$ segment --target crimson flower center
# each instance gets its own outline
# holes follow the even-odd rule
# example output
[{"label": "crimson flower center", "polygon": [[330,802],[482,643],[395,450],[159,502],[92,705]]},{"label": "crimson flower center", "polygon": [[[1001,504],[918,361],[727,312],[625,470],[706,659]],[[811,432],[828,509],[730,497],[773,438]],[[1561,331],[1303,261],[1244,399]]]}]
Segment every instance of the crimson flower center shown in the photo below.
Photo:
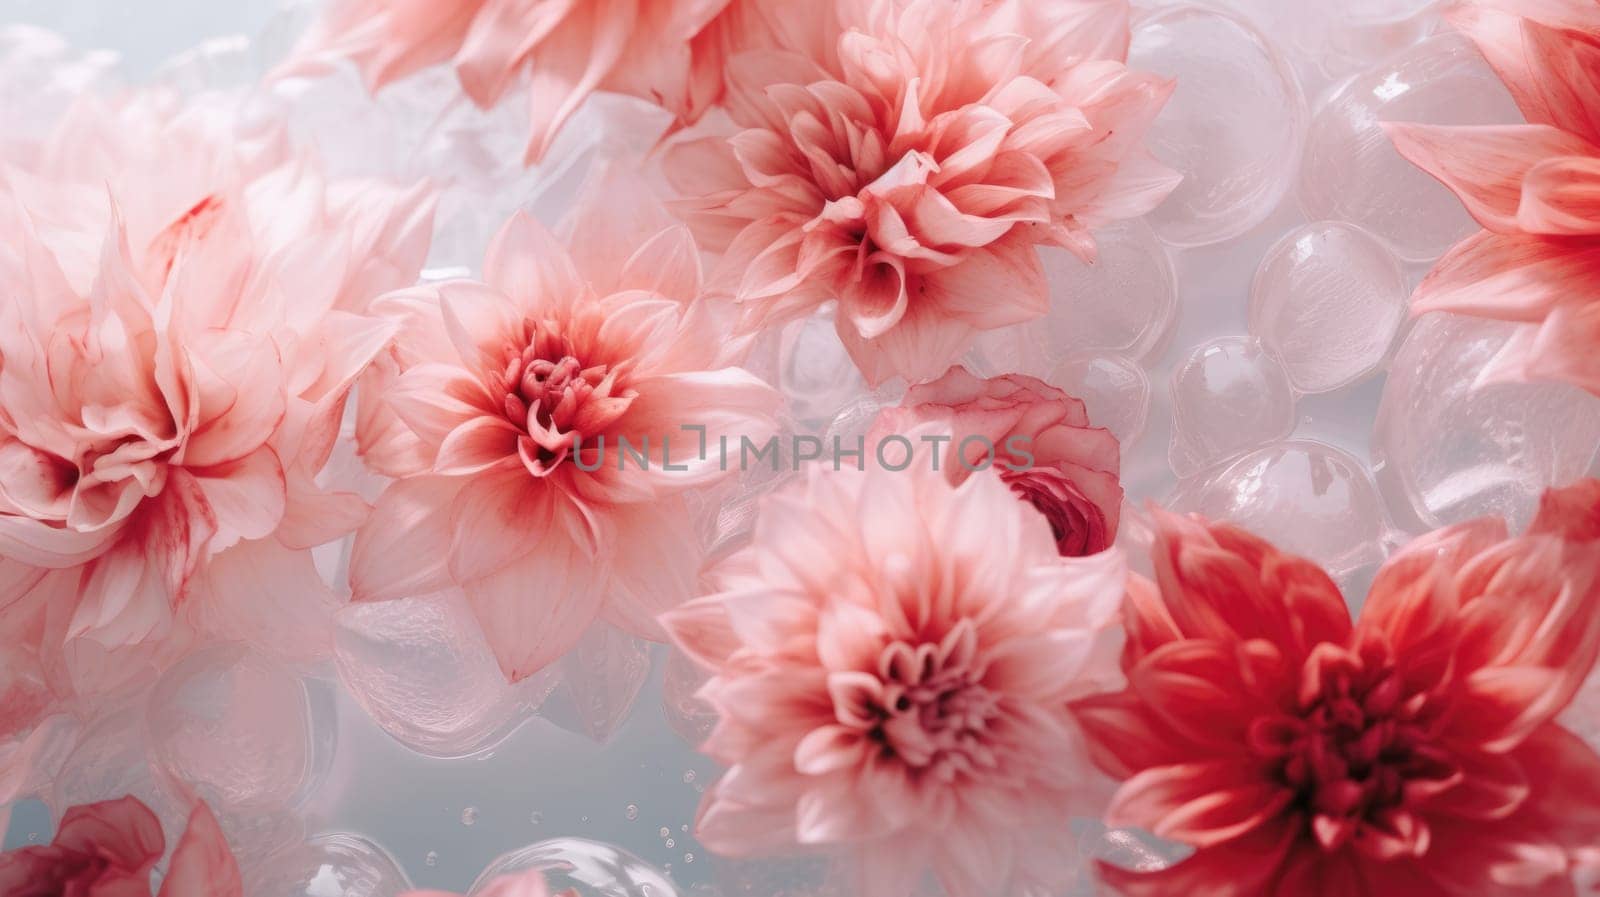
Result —
[{"label": "crimson flower center", "polygon": [[1321,664],[1319,686],[1302,695],[1298,714],[1258,718],[1251,730],[1252,747],[1275,762],[1278,779],[1294,793],[1293,807],[1309,820],[1312,836],[1326,852],[1349,846],[1381,858],[1425,854],[1430,839],[1426,824],[1407,807],[1417,788],[1445,788],[1457,773],[1431,746],[1423,719],[1425,703],[1406,699],[1402,681],[1391,663],[1368,664],[1346,657],[1350,661]]}]

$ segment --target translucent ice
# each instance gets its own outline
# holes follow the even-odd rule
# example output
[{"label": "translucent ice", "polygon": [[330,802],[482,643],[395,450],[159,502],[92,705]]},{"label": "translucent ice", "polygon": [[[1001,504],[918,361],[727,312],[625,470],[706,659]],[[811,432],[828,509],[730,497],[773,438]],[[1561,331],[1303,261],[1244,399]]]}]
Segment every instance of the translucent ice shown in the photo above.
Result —
[{"label": "translucent ice", "polygon": [[1046,317],[1014,328],[1028,342],[1023,351],[1039,352],[1044,363],[1057,364],[1067,355],[1086,350],[1113,352],[1140,359],[1160,349],[1176,317],[1177,282],[1166,250],[1147,223],[1137,219],[1095,232],[1099,254],[1094,264],[1086,264],[1068,250],[1041,246],[1039,253],[1049,279],[1052,304]]},{"label": "translucent ice", "polygon": [[469,893],[469,897],[477,897],[484,892],[492,881],[501,876],[534,868],[542,870],[550,891],[557,894],[571,888],[578,897],[676,897],[677,891],[663,873],[639,858],[613,845],[577,838],[561,838],[538,843],[502,856],[484,870]]},{"label": "translucent ice", "polygon": [[1398,520],[1409,528],[1432,528],[1487,514],[1505,515],[1516,529],[1528,523],[1542,489],[1569,482],[1587,471],[1600,445],[1600,399],[1564,384],[1475,384],[1480,372],[1506,341],[1515,324],[1432,313],[1419,320],[1395,356],[1377,415],[1372,449],[1380,483]]},{"label": "translucent ice", "polygon": [[1185,175],[1178,189],[1149,217],[1163,239],[1180,246],[1209,245],[1240,235],[1262,221],[1277,205],[1293,176],[1305,132],[1306,106],[1295,76],[1268,39],[1245,20],[1227,13],[1188,4],[1159,9],[1143,20],[1135,30],[1129,63],[1134,68],[1175,78],[1178,87],[1147,138],[1156,157]]},{"label": "translucent ice", "polygon": [[1198,347],[1173,374],[1170,391],[1173,407],[1173,424],[1168,460],[1179,477],[1187,477],[1229,458],[1288,435],[1295,425],[1295,398],[1289,379],[1282,365],[1253,338],[1236,336],[1217,339]]},{"label": "translucent ice", "polygon": [[475,619],[458,592],[389,602],[351,604],[340,612],[336,636],[336,660],[341,679],[358,702],[387,733],[411,749],[430,756],[457,757],[477,753],[494,745],[534,712],[553,687],[556,673],[545,670],[514,686],[507,683]]},{"label": "translucent ice", "polygon": [[394,859],[384,850],[361,836],[345,833],[334,833],[317,837],[280,855],[271,868],[262,869],[254,879],[247,879],[247,893],[255,897],[395,897],[411,889],[411,884]]},{"label": "translucent ice", "polygon": [[595,622],[559,663],[561,681],[557,691],[565,702],[553,703],[547,716],[555,723],[599,742],[606,742],[627,719],[650,672],[651,660],[648,643],[604,622]]},{"label": "translucent ice", "polygon": [[1387,527],[1382,501],[1371,475],[1362,462],[1338,448],[1312,441],[1296,440],[1262,448],[1195,482],[1183,484],[1169,505],[1174,510],[1200,513],[1213,520],[1231,522],[1272,541],[1282,550],[1310,558],[1338,577],[1383,557]]},{"label": "translucent ice", "polygon": [[271,809],[290,805],[306,786],[314,768],[308,695],[300,680],[275,663],[239,645],[227,644],[201,650],[168,671],[152,690],[147,715],[149,744],[153,761],[180,794],[191,788],[214,806],[220,816],[233,811]]},{"label": "translucent ice", "polygon": [[1447,33],[1432,37],[1346,83],[1323,104],[1312,120],[1299,179],[1299,200],[1309,218],[1351,221],[1376,234],[1407,261],[1429,261],[1476,228],[1455,196],[1433,179],[1397,154],[1379,123],[1389,121],[1461,125],[1513,122],[1522,120],[1507,91],[1471,42],[1459,34]]},{"label": "translucent ice", "polygon": [[1341,222],[1321,222],[1306,225],[1288,234],[1269,250],[1255,276],[1250,295],[1250,332],[1281,360],[1292,384],[1303,394],[1332,391],[1361,379],[1378,370],[1405,315],[1408,293],[1405,275],[1395,257],[1376,238],[1357,227]]},{"label": "translucent ice", "polygon": [[1085,353],[1068,358],[1055,368],[1046,381],[1084,401],[1092,426],[1108,428],[1126,448],[1134,443],[1143,432],[1148,416],[1150,400],[1150,385],[1144,369],[1136,362],[1126,356]]},{"label": "translucent ice", "polygon": [[699,746],[710,733],[717,720],[717,714],[709,704],[697,696],[696,692],[707,680],[707,675],[680,651],[673,649],[668,653],[663,676],[662,697],[668,724],[690,745]]},{"label": "translucent ice", "polygon": [[1219,0],[1222,6],[1237,10],[1307,64],[1301,71],[1316,77],[1344,75],[1367,66],[1425,37],[1437,22],[1438,0],[1346,0],[1340,3],[1318,4],[1287,3],[1282,0]]},{"label": "translucent ice", "polygon": [[826,423],[851,400],[867,392],[868,387],[844,348],[835,330],[833,309],[829,308],[789,325],[783,332],[779,349],[778,384],[788,402],[788,409],[798,421],[806,423]]}]

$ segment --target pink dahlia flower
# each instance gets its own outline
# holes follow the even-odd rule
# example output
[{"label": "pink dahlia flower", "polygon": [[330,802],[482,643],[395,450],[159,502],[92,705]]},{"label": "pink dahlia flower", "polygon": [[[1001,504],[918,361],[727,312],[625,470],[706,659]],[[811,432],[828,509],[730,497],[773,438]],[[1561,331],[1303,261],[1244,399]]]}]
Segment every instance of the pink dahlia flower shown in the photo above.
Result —
[{"label": "pink dahlia flower", "polygon": [[1421,536],[1383,566],[1354,625],[1336,587],[1319,568],[1229,526],[1164,515],[1157,520],[1156,583],[1136,578],[1127,602],[1126,692],[1087,699],[1075,705],[1104,769],[1125,781],[1107,814],[1112,825],[1141,827],[1198,848],[1194,856],[1160,872],[1139,872],[1104,866],[1105,877],[1130,897],[1199,894],[1235,897],[1454,897],[1572,895],[1571,870],[1600,844],[1600,757],[1555,721],[1588,675],[1600,648],[1600,480],[1548,493],[1528,533],[1509,539],[1500,520],[1483,519]]},{"label": "pink dahlia flower", "polygon": [[949,443],[943,443],[942,468],[957,485],[975,470],[993,467],[1016,495],[1046,516],[1061,556],[1077,557],[1108,549],[1115,539],[1123,496],[1120,480],[1120,443],[1108,430],[1092,427],[1083,402],[1036,378],[1015,374],[984,380],[957,366],[936,381],[911,387],[900,406],[881,412],[868,438],[871,445],[887,435],[907,432],[922,423],[937,422],[952,433]]},{"label": "pink dahlia flower", "polygon": [[[165,840],[158,818],[138,799],[127,798],[73,807],[65,812],[51,845],[26,847],[0,854],[0,892],[9,897],[150,897],[153,870],[165,853]],[[177,844],[156,897],[241,897],[243,892],[239,867],[213,815],[204,803],[197,803],[189,816],[187,828]]]},{"label": "pink dahlia flower", "polygon": [[349,59],[359,68],[370,90],[374,91],[424,68],[450,62],[470,100],[483,108],[493,107],[524,74],[531,76],[532,132],[525,162],[536,163],[548,151],[561,127],[593,91],[608,91],[632,95],[659,104],[686,122],[695,121],[722,92],[723,28],[711,26],[732,0],[335,0],[280,74],[313,72],[336,60]]},{"label": "pink dahlia flower", "polygon": [[1415,293],[1415,312],[1440,310],[1516,322],[1516,334],[1483,374],[1508,381],[1553,380],[1572,383],[1600,396],[1600,202],[1600,99],[1595,79],[1600,60],[1600,7],[1591,0],[1476,0],[1455,5],[1450,18],[1472,37],[1509,88],[1529,123],[1509,126],[1449,127],[1403,124],[1387,126],[1398,151],[1453,190],[1484,229],[1455,247],[1437,264]]},{"label": "pink dahlia flower", "polygon": [[842,0],[827,40],[738,54],[729,61],[726,105],[741,131],[730,138],[705,138],[674,147],[666,161],[689,219],[708,248],[726,252],[719,286],[746,304],[751,328],[783,322],[837,299],[837,329],[856,364],[874,385],[898,373],[915,382],[939,376],[968,348],[976,332],[1028,321],[1045,313],[1050,297],[1035,245],[1051,243],[1094,258],[1093,227],[1146,213],[1172,190],[1179,177],[1150,158],[1140,140],[1170,92],[1170,83],[1127,70],[1128,6],[1124,0],[1067,0],[1040,4],[1021,0]]},{"label": "pink dahlia flower", "polygon": [[1114,624],[1126,577],[1120,552],[1062,560],[1043,518],[1019,502],[994,473],[980,472],[953,486],[925,452],[905,471],[811,468],[807,479],[764,501],[752,544],[715,569],[721,590],[662,617],[676,644],[713,675],[699,693],[721,717],[701,750],[730,768],[705,794],[696,835],[713,851],[738,856],[816,847],[843,851],[859,870],[858,894],[907,897],[930,869],[952,897],[1021,893],[1010,886],[1059,885],[1069,816],[1095,810],[1083,805],[1093,780],[1067,703],[1116,681]]},{"label": "pink dahlia flower", "polygon": [[373,183],[328,184],[309,158],[290,153],[281,139],[248,139],[212,109],[166,109],[162,96],[146,95],[109,110],[89,101],[60,125],[32,166],[8,167],[0,182],[0,428],[0,639],[32,648],[55,695],[99,695],[161,667],[196,634],[251,640],[282,653],[310,654],[327,645],[329,627],[317,622],[334,600],[314,568],[309,549],[352,531],[367,511],[360,498],[319,486],[353,380],[390,338],[393,325],[358,313],[368,294],[415,281],[428,242],[430,205],[426,191],[399,193]]},{"label": "pink dahlia flower", "polygon": [[598,616],[645,637],[660,637],[656,614],[693,596],[701,552],[684,498],[685,491],[728,474],[719,446],[723,438],[766,440],[779,397],[768,385],[741,369],[724,366],[725,340],[699,293],[698,255],[686,230],[670,226],[648,237],[626,230],[635,223],[608,206],[617,196],[600,189],[581,202],[567,249],[531,218],[518,215],[502,229],[488,250],[484,283],[460,281],[395,293],[376,303],[400,328],[396,344],[364,384],[357,434],[364,456],[377,471],[395,477],[355,542],[351,573],[355,600],[387,600],[461,587],[508,678],[519,681],[562,655]]}]

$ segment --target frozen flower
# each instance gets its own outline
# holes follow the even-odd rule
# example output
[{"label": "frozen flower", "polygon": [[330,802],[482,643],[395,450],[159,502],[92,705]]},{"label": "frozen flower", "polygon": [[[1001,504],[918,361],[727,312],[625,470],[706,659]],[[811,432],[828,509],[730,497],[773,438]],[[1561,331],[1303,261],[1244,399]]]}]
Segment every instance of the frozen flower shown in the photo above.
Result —
[{"label": "frozen flower", "polygon": [[1456,246],[1435,267],[1414,294],[1415,313],[1442,310],[1517,323],[1512,339],[1483,373],[1484,379],[1564,381],[1600,395],[1600,207],[1593,198],[1600,193],[1600,97],[1594,84],[1596,60],[1600,58],[1600,7],[1590,0],[1542,0],[1536,3],[1472,0],[1454,6],[1451,17],[1475,41],[1509,88],[1529,123],[1516,125],[1455,127],[1409,124],[1386,126],[1399,152],[1453,190],[1484,229]]},{"label": "frozen flower", "polygon": [[706,137],[674,146],[666,161],[686,214],[706,247],[725,252],[717,287],[746,304],[749,328],[779,324],[837,299],[836,329],[859,368],[874,385],[898,373],[913,381],[935,378],[969,347],[975,333],[1037,318],[1048,308],[1048,290],[1035,245],[1056,244],[1093,259],[1092,228],[1148,212],[1172,190],[1179,177],[1150,158],[1140,141],[1171,90],[1168,82],[1127,70],[1128,4],[1122,0],[1064,0],[1041,4],[1022,0],[842,0],[813,14],[818,22],[838,21],[823,38],[738,53],[728,63],[726,106],[740,130],[731,137]]},{"label": "frozen flower", "polygon": [[245,134],[214,107],[179,107],[163,94],[141,94],[108,108],[89,98],[62,121],[31,165],[13,165],[0,179],[0,437],[0,638],[32,647],[54,694],[99,696],[158,670],[198,634],[255,641],[277,652],[303,658],[328,646],[326,615],[334,599],[312,564],[309,549],[352,531],[368,509],[358,497],[319,486],[353,379],[390,338],[392,325],[359,312],[370,294],[414,282],[428,243],[430,199],[422,188],[402,193],[371,182],[328,184],[308,157],[293,153],[273,134]]},{"label": "frozen flower", "polygon": [[725,337],[699,293],[698,255],[687,232],[656,209],[657,232],[615,207],[616,192],[600,187],[580,202],[567,248],[528,216],[517,215],[498,233],[487,254],[485,283],[458,281],[391,294],[376,305],[400,327],[396,344],[364,383],[357,436],[368,464],[395,478],[356,540],[350,573],[356,600],[387,600],[461,588],[508,678],[519,681],[562,655],[598,616],[643,637],[660,637],[655,615],[693,596],[702,554],[683,493],[727,474],[716,449],[722,438],[764,440],[774,427],[777,393],[745,370],[724,366]]},{"label": "frozen flower", "polygon": [[1105,877],[1130,897],[1190,894],[1284,897],[1464,897],[1572,894],[1571,871],[1600,845],[1600,757],[1555,721],[1588,675],[1600,648],[1600,480],[1548,493],[1528,533],[1509,539],[1500,520],[1482,519],[1422,536],[1393,556],[1378,573],[1359,619],[1353,623],[1338,589],[1319,568],[1232,527],[1165,515],[1158,517],[1154,583],[1136,577],[1126,606],[1128,691],[1076,704],[1103,768],[1125,781],[1107,814],[1112,825],[1141,827],[1197,848],[1193,856],[1160,872],[1139,872],[1103,865]]},{"label": "frozen flower", "polygon": [[525,75],[531,79],[532,132],[526,162],[540,161],[563,125],[590,94],[598,90],[629,94],[657,103],[687,122],[697,119],[721,93],[724,27],[711,27],[731,0],[335,0],[279,74],[307,73],[344,58],[354,62],[373,91],[425,68],[450,62],[467,94],[479,107],[490,108]]},{"label": "frozen flower", "polygon": [[1044,519],[1016,499],[994,472],[976,473],[955,486],[924,457],[903,471],[811,468],[807,478],[763,502],[753,543],[714,570],[720,590],[663,616],[673,640],[712,676],[699,693],[720,715],[702,750],[730,768],[705,794],[696,835],[712,851],[737,856],[825,848],[844,854],[859,872],[858,894],[906,897],[930,869],[952,897],[984,897],[1061,884],[1069,816],[1095,811],[1085,804],[1093,780],[1067,703],[1115,681],[1113,628],[1124,585],[1124,558],[1115,550],[1086,558],[1061,559]]},{"label": "frozen flower", "polygon": [[1014,374],[984,380],[957,366],[936,381],[911,387],[900,406],[881,411],[868,440],[873,443],[890,434],[907,432],[921,423],[939,422],[951,431],[940,465],[956,484],[978,469],[994,468],[1021,499],[1032,505],[1049,521],[1060,555],[1071,557],[1096,553],[1109,547],[1115,539],[1123,494],[1119,478],[1121,446],[1108,430],[1092,427],[1083,402],[1035,378]]},{"label": "frozen flower", "polygon": [[[144,804],[131,796],[115,800],[73,807],[66,812],[50,845],[26,847],[0,854],[0,892],[10,897],[151,897],[152,872],[165,853],[165,839],[158,819]],[[241,871],[211,812],[204,803],[197,803],[189,816],[187,828],[175,848],[156,897],[242,897]]]}]

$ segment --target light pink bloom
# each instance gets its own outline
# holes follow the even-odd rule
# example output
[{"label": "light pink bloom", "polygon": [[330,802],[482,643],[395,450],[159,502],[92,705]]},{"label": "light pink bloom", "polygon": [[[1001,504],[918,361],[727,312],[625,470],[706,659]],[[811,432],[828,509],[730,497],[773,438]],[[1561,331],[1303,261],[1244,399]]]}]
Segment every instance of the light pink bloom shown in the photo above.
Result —
[{"label": "light pink bloom", "polygon": [[687,122],[695,121],[722,93],[724,26],[710,27],[732,0],[336,0],[302,43],[281,74],[307,73],[344,58],[355,63],[372,92],[427,67],[450,62],[469,98],[483,109],[495,105],[525,74],[531,77],[532,132],[525,160],[530,164],[543,158],[564,123],[590,94],[598,90],[627,94],[657,103]]},{"label": "light pink bloom", "polygon": [[[621,192],[600,187],[580,202],[567,249],[530,217],[518,215],[503,228],[488,250],[484,283],[461,281],[394,293],[376,305],[400,326],[396,345],[364,384],[357,437],[369,465],[399,480],[388,488],[354,544],[351,577],[356,600],[396,599],[458,587],[464,590],[507,677],[519,681],[562,655],[598,616],[643,637],[660,637],[654,615],[693,596],[701,553],[683,491],[727,475],[717,449],[721,438],[764,440],[772,432],[778,394],[752,374],[724,365],[725,335],[699,294],[698,256],[691,238],[658,208],[640,218],[615,209]],[[621,438],[646,457],[648,468],[619,444]]]},{"label": "light pink bloom", "polygon": [[730,768],[705,794],[696,834],[709,849],[735,857],[825,847],[852,859],[860,875],[857,894],[906,897],[930,869],[953,897],[1024,893],[1023,884],[1059,885],[1069,816],[1095,810],[1082,804],[1092,780],[1067,702],[1114,683],[1115,620],[1125,578],[1122,554],[1113,550],[1087,558],[1061,559],[1044,519],[1021,503],[993,472],[976,473],[955,487],[924,453],[905,471],[810,468],[807,478],[762,503],[753,543],[714,570],[721,589],[662,617],[676,644],[713,675],[699,693],[721,717],[701,750]]},{"label": "light pink bloom", "polygon": [[[520,872],[501,876],[493,879],[476,897],[552,897],[541,869],[534,868]],[[405,892],[401,897],[462,897],[451,892],[431,890]],[[555,897],[578,897],[576,889],[569,889],[552,896]]]},{"label": "light pink bloom", "polygon": [[[165,854],[165,840],[158,818],[138,799],[127,798],[73,807],[65,812],[51,844],[24,848],[0,854],[0,892],[9,897],[151,897],[152,870]],[[173,853],[157,897],[241,897],[243,892],[238,865],[208,806],[197,802],[189,817],[187,827]]]},{"label": "light pink bloom", "polygon": [[1517,323],[1512,339],[1483,374],[1488,379],[1565,381],[1600,395],[1600,156],[1600,100],[1595,79],[1600,60],[1600,7],[1591,0],[1476,0],[1455,5],[1450,18],[1472,37],[1510,89],[1529,123],[1509,126],[1451,127],[1404,124],[1386,126],[1399,152],[1453,189],[1484,230],[1462,242],[1441,259],[1415,293],[1414,312],[1442,310]]},{"label": "light pink bloom", "polygon": [[1231,526],[1161,515],[1154,552],[1156,583],[1137,578],[1129,592],[1123,665],[1130,687],[1123,693],[1086,699],[1075,706],[1105,770],[1126,780],[1108,812],[1110,824],[1143,828],[1198,848],[1191,857],[1159,872],[1102,867],[1106,878],[1128,897],[1199,894],[1233,897],[1571,897],[1574,864],[1600,859],[1600,757],[1556,721],[1591,671],[1600,648],[1600,480],[1547,493],[1529,532],[1512,539],[1499,519],[1480,519],[1422,536],[1391,557],[1377,575],[1358,620],[1352,623],[1344,599],[1323,571]]},{"label": "light pink bloom", "polygon": [[994,467],[1013,492],[1043,514],[1049,523],[1061,556],[1073,557],[1097,553],[1109,547],[1115,539],[1123,496],[1120,480],[1120,444],[1108,430],[1092,427],[1083,402],[1036,378],[1014,374],[984,380],[957,366],[935,381],[911,387],[900,406],[881,411],[867,440],[873,445],[886,435],[907,432],[922,423],[937,422],[952,432],[940,462],[953,483],[959,484],[975,469]]},{"label": "light pink bloom", "polygon": [[180,108],[158,93],[107,108],[90,99],[64,120],[31,167],[8,167],[0,182],[0,434],[0,638],[33,647],[55,694],[100,696],[158,670],[198,634],[254,641],[281,655],[304,657],[327,647],[329,627],[316,623],[334,600],[312,565],[309,549],[352,531],[368,510],[358,496],[328,492],[316,481],[332,449],[347,394],[356,376],[390,338],[393,325],[358,313],[367,296],[414,281],[426,251],[431,205],[424,189],[401,193],[369,182],[329,184],[309,158],[290,153],[280,134],[246,135],[215,108]]},{"label": "light pink bloom", "polygon": [[875,384],[897,374],[914,381],[938,377],[969,346],[975,333],[1037,318],[1048,308],[1048,291],[1035,245],[1056,244],[1093,259],[1092,228],[1148,212],[1172,190],[1179,177],[1150,158],[1140,140],[1170,92],[1170,84],[1124,67],[1129,36],[1126,0],[994,0],[840,0],[837,25],[801,44],[751,50],[729,60],[726,105],[741,131],[730,138],[704,138],[673,147],[666,164],[702,244],[726,253],[717,286],[747,304],[748,327],[775,325],[838,300],[837,332],[864,375]]}]

